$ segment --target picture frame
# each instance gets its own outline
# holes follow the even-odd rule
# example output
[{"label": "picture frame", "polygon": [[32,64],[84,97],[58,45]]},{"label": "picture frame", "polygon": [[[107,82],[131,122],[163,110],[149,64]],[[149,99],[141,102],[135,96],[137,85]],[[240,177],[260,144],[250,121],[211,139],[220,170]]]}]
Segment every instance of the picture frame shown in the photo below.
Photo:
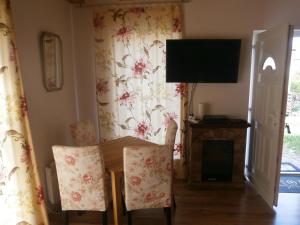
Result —
[{"label": "picture frame", "polygon": [[64,82],[63,75],[63,67],[62,46],[62,42],[59,36],[55,34],[47,32],[42,32],[40,38],[41,57],[43,74],[43,81],[45,89],[49,92],[53,91],[62,90]]}]

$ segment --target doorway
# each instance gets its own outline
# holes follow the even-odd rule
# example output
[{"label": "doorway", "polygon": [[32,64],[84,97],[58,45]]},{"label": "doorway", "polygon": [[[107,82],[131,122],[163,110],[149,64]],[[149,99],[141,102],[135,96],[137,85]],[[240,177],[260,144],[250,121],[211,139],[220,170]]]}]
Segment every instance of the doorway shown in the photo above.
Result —
[{"label": "doorway", "polygon": [[280,174],[279,193],[300,193],[300,30],[295,30],[293,37],[291,57],[290,65],[289,80],[286,109],[285,125],[283,142],[283,146],[281,166]]}]

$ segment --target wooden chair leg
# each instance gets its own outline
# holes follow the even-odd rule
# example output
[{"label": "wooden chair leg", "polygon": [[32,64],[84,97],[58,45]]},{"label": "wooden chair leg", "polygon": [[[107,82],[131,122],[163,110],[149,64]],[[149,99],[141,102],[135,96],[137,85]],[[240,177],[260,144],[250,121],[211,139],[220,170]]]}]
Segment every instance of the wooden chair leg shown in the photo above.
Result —
[{"label": "wooden chair leg", "polygon": [[105,212],[102,212],[102,223],[103,225],[107,225],[107,211],[103,211]]},{"label": "wooden chair leg", "polygon": [[69,218],[68,211],[63,211],[64,221],[64,225],[69,225]]},{"label": "wooden chair leg", "polygon": [[128,225],[132,225],[132,215],[131,211],[127,211],[128,223]]},{"label": "wooden chair leg", "polygon": [[171,207],[167,207],[169,208],[165,208],[167,219],[167,225],[171,225]]},{"label": "wooden chair leg", "polygon": [[122,199],[121,197],[122,202],[122,206],[123,216],[127,215],[126,214],[126,206],[124,196],[123,194],[121,195]]},{"label": "wooden chair leg", "polygon": [[176,202],[174,192],[173,194],[173,206],[175,210],[176,208]]}]

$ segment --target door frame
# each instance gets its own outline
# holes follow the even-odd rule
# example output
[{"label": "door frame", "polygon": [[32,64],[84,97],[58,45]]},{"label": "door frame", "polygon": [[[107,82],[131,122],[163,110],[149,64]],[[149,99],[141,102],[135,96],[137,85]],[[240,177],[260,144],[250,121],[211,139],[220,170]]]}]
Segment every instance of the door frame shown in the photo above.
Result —
[{"label": "door frame", "polygon": [[294,35],[294,30],[296,30],[294,26],[290,24],[289,34],[289,38],[288,42],[287,51],[286,63],[283,88],[282,105],[280,120],[280,124],[279,137],[278,144],[277,165],[275,181],[274,200],[273,206],[277,206],[278,204],[279,187],[280,181],[280,175],[282,159],[283,145],[284,135],[285,123],[286,111],[288,92],[289,81],[290,73],[291,57],[292,51],[292,47]]},{"label": "door frame", "polygon": [[[253,88],[254,82],[255,60],[256,56],[255,45],[257,39],[257,35],[267,30],[254,30],[252,34],[251,52],[250,71],[249,87],[248,106],[248,110],[247,121],[250,125],[251,123],[252,118],[252,114]],[[252,134],[252,128],[250,127],[247,132],[246,144],[245,161],[245,172],[246,178],[251,181],[250,179],[250,175],[251,163],[251,152],[252,144],[251,146]]]}]

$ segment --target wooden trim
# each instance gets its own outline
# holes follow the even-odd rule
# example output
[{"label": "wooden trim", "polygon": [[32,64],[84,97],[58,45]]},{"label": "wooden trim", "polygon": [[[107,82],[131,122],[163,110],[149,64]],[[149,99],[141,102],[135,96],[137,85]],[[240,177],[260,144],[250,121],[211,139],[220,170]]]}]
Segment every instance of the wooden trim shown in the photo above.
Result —
[{"label": "wooden trim", "polygon": [[85,2],[85,0],[65,0],[68,2],[72,4],[84,4]]},{"label": "wooden trim", "polygon": [[90,6],[96,6],[115,5],[122,5],[141,4],[153,4],[158,3],[156,4],[163,3],[187,3],[193,1],[191,0],[143,0],[145,1],[137,0],[127,0],[109,1],[102,1],[102,2],[95,0],[86,0],[88,1],[82,0],[65,0],[72,4],[77,5],[89,7]]}]

